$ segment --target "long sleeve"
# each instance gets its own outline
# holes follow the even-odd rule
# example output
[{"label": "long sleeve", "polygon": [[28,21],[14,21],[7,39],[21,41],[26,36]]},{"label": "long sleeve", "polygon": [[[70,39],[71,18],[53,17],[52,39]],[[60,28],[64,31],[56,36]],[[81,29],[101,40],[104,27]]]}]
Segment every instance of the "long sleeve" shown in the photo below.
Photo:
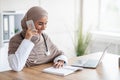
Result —
[{"label": "long sleeve", "polygon": [[68,64],[68,61],[66,56],[64,55],[60,55],[58,56],[54,59],[54,63],[58,61],[58,60],[62,60],[66,63],[64,64]]},{"label": "long sleeve", "polygon": [[12,70],[17,71],[21,71],[25,65],[27,59],[30,53],[34,46],[34,45],[30,40],[24,39],[21,43],[16,52],[14,53],[16,54],[10,54],[8,57],[9,64],[12,69]]}]

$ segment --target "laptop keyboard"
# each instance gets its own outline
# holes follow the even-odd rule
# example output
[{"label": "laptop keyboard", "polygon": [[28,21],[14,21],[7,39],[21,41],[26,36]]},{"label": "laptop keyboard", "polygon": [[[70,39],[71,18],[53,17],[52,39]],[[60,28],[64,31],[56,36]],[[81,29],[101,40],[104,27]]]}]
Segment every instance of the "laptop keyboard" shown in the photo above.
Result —
[{"label": "laptop keyboard", "polygon": [[84,59],[80,60],[79,60],[72,64],[72,66],[80,67],[89,68],[96,68],[97,65],[99,60],[91,59],[84,60],[86,59],[82,60]]}]

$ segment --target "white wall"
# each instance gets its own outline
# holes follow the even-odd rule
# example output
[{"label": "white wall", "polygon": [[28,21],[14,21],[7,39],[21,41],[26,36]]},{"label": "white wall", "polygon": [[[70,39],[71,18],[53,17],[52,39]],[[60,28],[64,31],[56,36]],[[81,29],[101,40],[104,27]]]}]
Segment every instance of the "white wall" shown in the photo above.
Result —
[{"label": "white wall", "polygon": [[75,1],[73,0],[41,0],[41,6],[45,8],[47,10],[48,14],[48,25],[46,31],[49,35],[54,43],[56,44],[58,48],[65,52],[65,55],[69,58],[75,56],[74,40],[75,26],[75,21],[74,23],[75,17],[75,11],[74,13],[75,9]]},{"label": "white wall", "polygon": [[0,72],[3,71],[10,70],[12,68],[9,67],[8,58],[7,60],[8,56],[7,52],[8,50],[8,44],[3,44],[5,45],[1,48],[0,49]]},{"label": "white wall", "polygon": [[29,9],[30,7],[39,5],[39,0],[0,0],[1,6],[0,4],[1,8],[1,11],[9,11],[22,10],[22,11],[25,10]]},{"label": "white wall", "polygon": [[107,51],[110,53],[117,54],[119,54],[120,56],[120,42],[119,44],[120,40],[120,35],[117,33],[107,32],[97,31],[95,32],[96,31],[92,32],[92,41],[89,49],[90,51],[90,53],[101,51],[103,51],[107,45],[108,46],[110,44],[111,44],[108,49]]}]

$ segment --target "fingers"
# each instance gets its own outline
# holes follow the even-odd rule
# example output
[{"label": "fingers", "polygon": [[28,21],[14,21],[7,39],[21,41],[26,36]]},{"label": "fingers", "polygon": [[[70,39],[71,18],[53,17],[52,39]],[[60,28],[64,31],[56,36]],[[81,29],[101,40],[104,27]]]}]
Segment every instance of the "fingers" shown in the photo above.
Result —
[{"label": "fingers", "polygon": [[28,28],[27,32],[26,30],[26,34],[25,38],[30,40],[32,37],[33,36],[38,34],[36,29],[32,29]]},{"label": "fingers", "polygon": [[37,31],[38,32],[36,29],[32,29],[31,31],[33,35],[37,35]]},{"label": "fingers", "polygon": [[58,68],[59,68],[63,67],[64,63],[64,61],[60,61],[56,62],[53,66],[53,67]]}]

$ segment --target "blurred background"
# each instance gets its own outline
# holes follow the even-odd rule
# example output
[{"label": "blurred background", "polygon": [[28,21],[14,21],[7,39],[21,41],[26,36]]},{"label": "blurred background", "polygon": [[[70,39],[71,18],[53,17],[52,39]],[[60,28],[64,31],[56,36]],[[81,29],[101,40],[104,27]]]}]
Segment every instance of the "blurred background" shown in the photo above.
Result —
[{"label": "blurred background", "polygon": [[[77,54],[76,50],[82,48],[77,46],[79,42],[78,41],[80,35],[77,34],[82,34],[82,37],[87,37],[85,36],[89,34],[91,35],[87,43],[87,48],[85,48],[87,54],[93,53],[96,52],[103,51],[106,46],[110,43],[111,43],[111,45],[108,50],[109,53],[111,53],[119,55],[120,53],[120,5],[120,0],[0,0],[0,71],[4,71],[10,69],[7,58],[8,54],[8,44],[11,37],[22,30],[21,27],[21,20],[28,9],[34,6],[41,6],[45,9],[47,10],[49,18],[48,19],[47,29],[44,31],[51,37],[52,41],[56,44],[58,48],[64,51],[66,56],[69,58],[76,56]],[[83,39],[83,45],[85,44],[83,38],[79,40],[82,41]]]}]

